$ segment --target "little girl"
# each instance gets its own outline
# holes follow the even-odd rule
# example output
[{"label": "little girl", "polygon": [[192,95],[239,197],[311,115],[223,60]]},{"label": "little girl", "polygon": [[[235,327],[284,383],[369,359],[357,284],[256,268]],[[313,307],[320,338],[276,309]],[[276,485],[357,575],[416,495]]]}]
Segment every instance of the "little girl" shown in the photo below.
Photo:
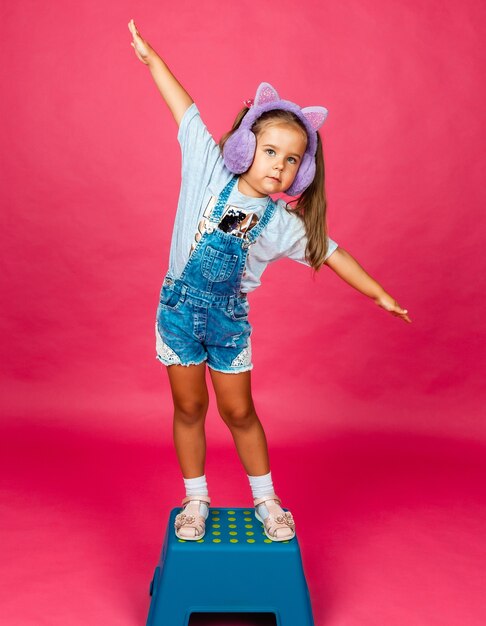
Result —
[{"label": "little girl", "polygon": [[[170,252],[169,268],[162,285],[156,319],[156,356],[167,368],[174,405],[174,441],[186,491],[181,512],[175,517],[175,534],[183,540],[199,540],[204,536],[210,501],[204,469],[206,448],[204,426],[208,403],[205,366],[208,365],[221,417],[230,429],[251,487],[256,518],[263,523],[265,535],[273,541],[285,541],[295,537],[295,525],[291,512],[282,510],[272,482],[265,434],[252,400],[250,372],[252,368],[248,294],[260,285],[260,278],[268,263],[287,256],[318,271],[324,263],[349,284],[371,298],[391,314],[411,322],[405,310],[342,248],[327,236],[323,152],[318,129],[327,118],[327,109],[321,106],[303,107],[281,98],[270,84],[263,82],[258,86],[254,100],[246,100],[231,129],[217,145],[203,122],[196,105],[149,43],[142,39],[132,19],[127,26],[133,37],[131,44],[139,60],[148,66],[154,80],[179,127],[177,136],[182,152],[182,181]],[[275,201],[269,196],[279,192],[298,197],[295,210],[290,210],[282,199]]]}]

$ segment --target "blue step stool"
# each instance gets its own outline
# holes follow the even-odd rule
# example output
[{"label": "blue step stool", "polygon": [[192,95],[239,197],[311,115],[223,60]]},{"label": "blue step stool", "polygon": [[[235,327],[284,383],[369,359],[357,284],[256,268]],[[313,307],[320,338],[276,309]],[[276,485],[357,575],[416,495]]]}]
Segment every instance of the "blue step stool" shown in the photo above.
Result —
[{"label": "blue step stool", "polygon": [[174,533],[174,518],[182,509],[178,507],[171,510],[160,559],[150,585],[151,600],[147,622],[147,626],[188,626],[191,613],[254,613],[273,613],[276,617],[277,626],[314,626],[309,592],[304,574],[297,536],[286,542],[273,542],[265,536],[262,523],[254,517],[254,509],[240,508],[210,508],[204,538],[194,541],[179,540]]}]

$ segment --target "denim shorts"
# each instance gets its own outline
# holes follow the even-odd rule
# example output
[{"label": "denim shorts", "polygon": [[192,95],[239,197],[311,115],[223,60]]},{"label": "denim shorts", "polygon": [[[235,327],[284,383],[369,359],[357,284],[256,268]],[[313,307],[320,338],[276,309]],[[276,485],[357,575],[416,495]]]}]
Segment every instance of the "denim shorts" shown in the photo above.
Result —
[{"label": "denim shorts", "polygon": [[249,306],[247,294],[241,292],[237,295],[217,295],[199,290],[180,281],[165,277],[161,290],[155,323],[156,343],[156,358],[167,366],[176,364],[186,366],[199,364],[205,361],[211,369],[226,373],[237,373],[252,370],[250,336],[252,332],[252,326],[248,320]]}]

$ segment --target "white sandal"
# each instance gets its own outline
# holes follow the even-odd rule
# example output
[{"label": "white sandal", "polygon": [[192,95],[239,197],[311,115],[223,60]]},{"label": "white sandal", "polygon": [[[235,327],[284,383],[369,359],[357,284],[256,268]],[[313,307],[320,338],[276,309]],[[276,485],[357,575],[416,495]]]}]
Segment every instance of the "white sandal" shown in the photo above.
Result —
[{"label": "white sandal", "polygon": [[[273,541],[286,541],[295,538],[295,524],[291,513],[283,510],[280,506],[280,500],[276,494],[272,494],[263,497],[254,499],[255,512],[255,516],[264,526],[264,531],[267,537]],[[264,502],[269,514],[263,521],[255,507]]]},{"label": "white sandal", "polygon": [[182,506],[186,505],[182,512],[176,515],[174,524],[176,537],[185,540],[198,540],[204,537],[206,517],[200,514],[199,509],[201,502],[206,502],[209,509],[210,501],[210,497],[201,495],[185,497],[182,501]]}]

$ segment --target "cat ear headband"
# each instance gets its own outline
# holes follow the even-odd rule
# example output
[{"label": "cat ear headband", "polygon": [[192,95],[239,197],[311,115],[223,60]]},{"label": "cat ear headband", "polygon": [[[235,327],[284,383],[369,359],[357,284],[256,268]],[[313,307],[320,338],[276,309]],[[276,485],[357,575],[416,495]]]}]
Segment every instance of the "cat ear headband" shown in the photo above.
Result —
[{"label": "cat ear headband", "polygon": [[295,196],[301,194],[313,181],[315,174],[315,158],[317,146],[317,131],[327,118],[328,110],[321,106],[311,106],[302,108],[293,102],[281,99],[273,86],[266,82],[262,82],[258,87],[254,98],[243,101],[250,109],[243,118],[239,127],[229,138],[225,143],[223,150],[223,157],[226,167],[232,172],[238,174],[245,172],[250,166],[254,157],[256,146],[256,136],[251,130],[252,124],[266,111],[276,109],[283,109],[295,113],[303,123],[306,129],[308,138],[306,150],[301,161],[297,174],[292,184],[286,191],[287,195]]}]

